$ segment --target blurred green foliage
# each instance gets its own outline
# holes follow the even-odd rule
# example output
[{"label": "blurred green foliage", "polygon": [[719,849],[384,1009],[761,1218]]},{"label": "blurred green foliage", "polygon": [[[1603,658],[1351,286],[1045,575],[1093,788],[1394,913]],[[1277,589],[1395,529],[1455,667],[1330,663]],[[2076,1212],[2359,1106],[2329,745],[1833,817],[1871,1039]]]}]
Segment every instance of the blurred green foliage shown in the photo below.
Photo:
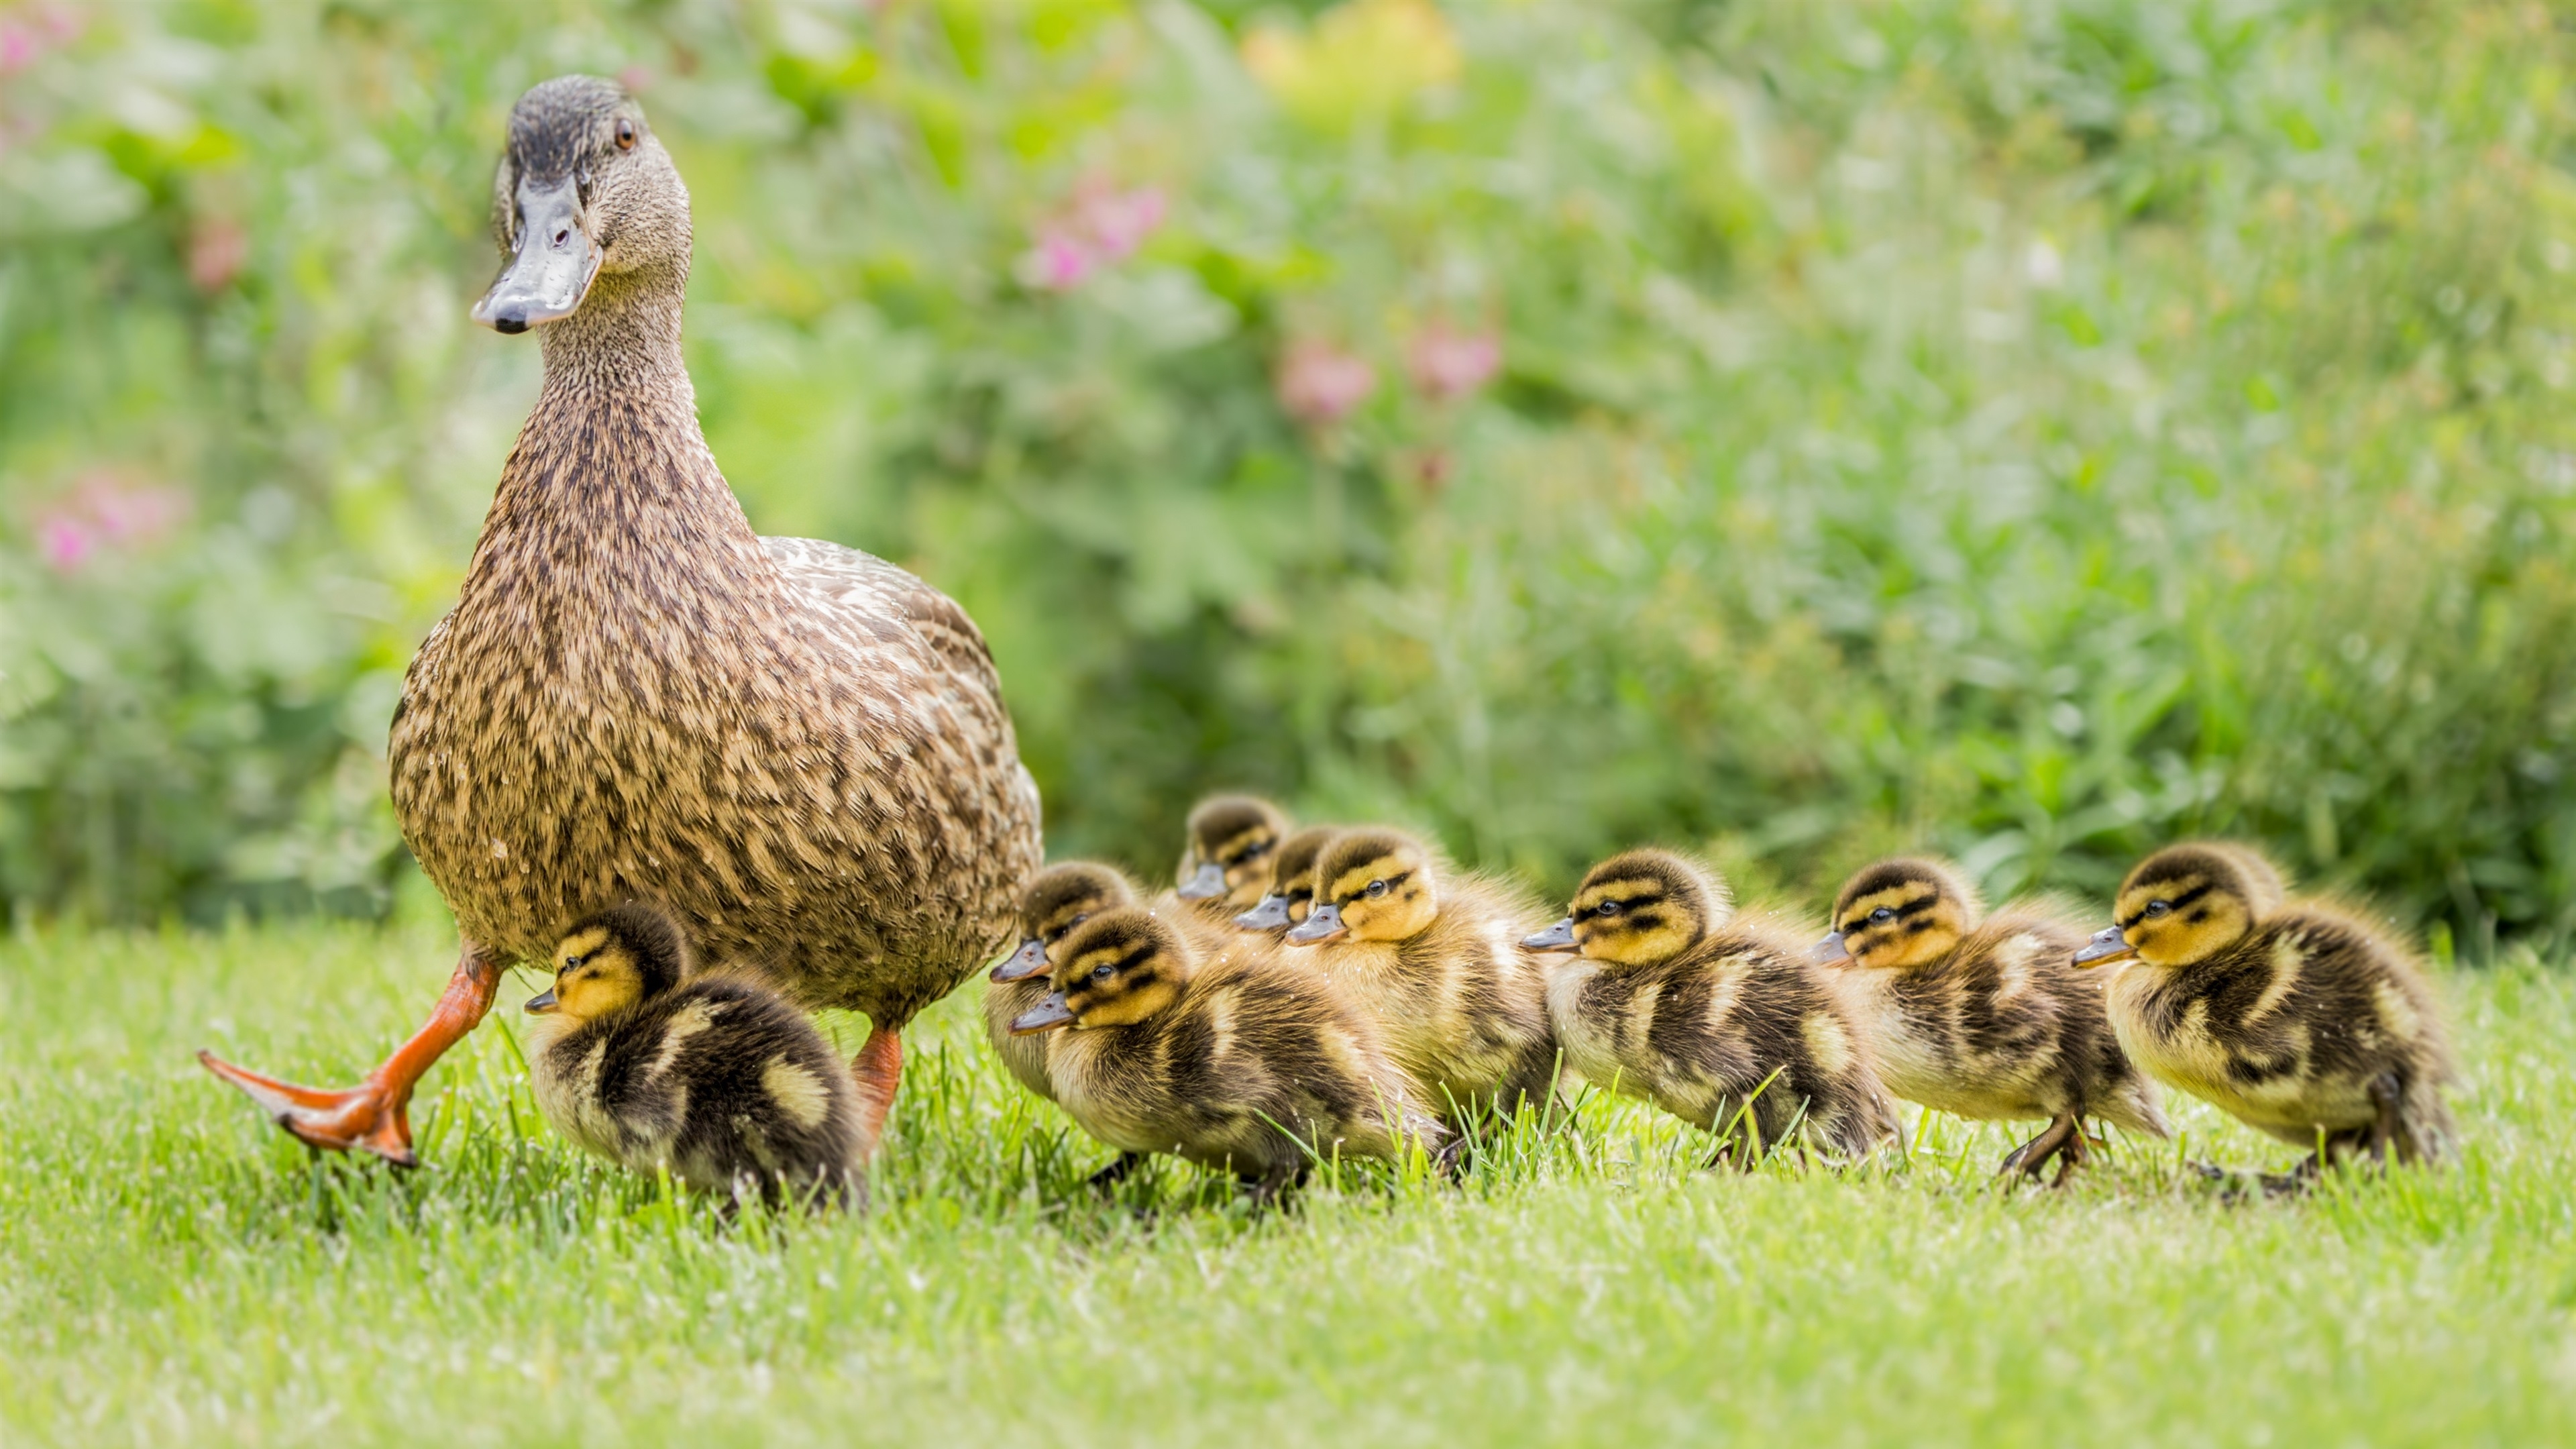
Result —
[{"label": "blurred green foliage", "polygon": [[538,366],[533,345],[472,330],[465,307],[493,270],[488,177],[515,93],[572,68],[627,78],[693,186],[698,229],[689,344],[710,442],[762,530],[836,537],[896,558],[958,595],[988,629],[1050,810],[1052,847],[1164,859],[1188,796],[1218,783],[1272,789],[1319,817],[1411,816],[1471,858],[1562,882],[1590,856],[1638,838],[1702,844],[1759,890],[1810,890],[1876,849],[1950,849],[1994,888],[2105,888],[2142,848],[2185,831],[2260,836],[2305,872],[2479,939],[2576,928],[2576,306],[2570,20],[2542,5],[2093,0],[1244,6],[1080,0],[449,5],[239,0],[140,7],[0,6],[0,878],[12,911],[131,916],[283,904],[372,909],[399,868],[379,760],[400,670],[451,594]]}]

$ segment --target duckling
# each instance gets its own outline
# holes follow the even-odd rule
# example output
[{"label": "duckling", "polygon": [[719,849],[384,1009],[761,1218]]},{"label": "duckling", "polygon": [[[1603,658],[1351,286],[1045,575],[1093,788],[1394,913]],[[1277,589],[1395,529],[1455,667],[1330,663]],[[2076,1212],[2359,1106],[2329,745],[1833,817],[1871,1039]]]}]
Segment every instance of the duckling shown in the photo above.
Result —
[{"label": "duckling", "polygon": [[1313,867],[1322,850],[1339,831],[1339,826],[1310,826],[1295,833],[1280,844],[1273,859],[1268,889],[1251,909],[1234,917],[1232,923],[1241,930],[1280,933],[1303,921],[1310,912],[1314,891]]},{"label": "duckling", "polygon": [[992,968],[983,1005],[989,1037],[1013,1077],[1035,1094],[1053,1102],[1054,1092],[1047,1070],[1048,1040],[1042,1036],[1013,1033],[1011,1021],[1042,1003],[1052,988],[1047,978],[1050,951],[1072,930],[1096,914],[1136,903],[1136,891],[1127,876],[1115,867],[1090,861],[1068,861],[1051,865],[1032,876],[1022,887],[1018,912],[1022,938],[1014,952]]},{"label": "duckling", "polygon": [[1269,880],[1272,853],[1292,827],[1284,812],[1268,801],[1248,795],[1215,795],[1199,802],[1187,819],[1185,851],[1177,872],[1177,897],[1198,907],[1202,913],[1220,922],[1254,905]]},{"label": "duckling", "polygon": [[664,1169],[693,1187],[725,1193],[754,1187],[766,1198],[815,1196],[841,1204],[865,1200],[860,1170],[868,1135],[854,1081],[821,1031],[781,995],[745,975],[693,974],[690,945],[674,915],[659,905],[634,901],[587,917],[565,931],[552,953],[555,984],[525,1004],[534,1016],[530,1058],[537,1102],[557,1130],[599,1156],[637,1171]]},{"label": "duckling", "polygon": [[1576,953],[1549,981],[1546,1002],[1569,1066],[1595,1085],[1645,1099],[1721,1138],[1720,1158],[1748,1166],[1773,1144],[1793,1141],[1844,1159],[1860,1159],[1901,1136],[1901,1126],[1876,1074],[1869,1039],[1826,977],[1805,959],[1793,936],[1769,923],[1734,917],[1724,883],[1676,854],[1644,848],[1612,857],[1592,867],[1574,895],[1566,918],[1521,943],[1528,951]]},{"label": "duckling", "polygon": [[1899,1096],[1934,1109],[1974,1119],[2045,1118],[2048,1127],[2006,1157],[2002,1171],[2035,1176],[2054,1158],[2060,1183],[2087,1158],[2086,1117],[2095,1116],[2159,1140],[2170,1135],[2154,1087],[2124,1053],[2111,1029],[2098,984],[2070,965],[2082,930],[2034,908],[2008,909],[1981,920],[1977,894],[1951,867],[1931,860],[1899,858],[1872,864],[1846,881],[1833,904],[1833,931],[1813,948],[1817,962],[1848,968],[1842,980],[1877,1046],[1882,1080]]},{"label": "duckling", "polygon": [[1439,1104],[1454,1129],[1488,1105],[1511,1112],[1549,1099],[1557,1072],[1556,1045],[1548,1018],[1545,973],[1515,947],[1537,915],[1519,893],[1480,876],[1455,875],[1420,842],[1400,831],[1372,826],[1338,834],[1317,857],[1312,910],[1281,939],[1290,946],[1318,947],[1318,965],[1354,1004],[1376,1020],[1398,1065],[1409,1073],[1424,1100]]},{"label": "duckling", "polygon": [[1449,1135],[1436,1117],[1421,1107],[1369,1021],[1312,974],[1283,966],[1272,952],[1241,950],[1203,958],[1175,926],[1147,910],[1128,906],[1095,916],[1063,940],[1049,998],[1011,1023],[1021,1034],[1068,1030],[1050,1047],[1049,1064],[1058,1101],[1089,1133],[1129,1153],[1168,1152],[1198,1164],[1230,1170],[1263,1201],[1303,1179],[1312,1161],[1339,1155],[1398,1160],[1410,1141],[1439,1156]]},{"label": "duckling", "polygon": [[2351,914],[2314,900],[2284,898],[2280,873],[2251,846],[2196,842],[2168,846],[2132,868],[2117,894],[2114,923],[2072,957],[2080,967],[2124,963],[2106,985],[2109,1020],[2130,1057],[2167,1085],[2208,1100],[2255,1129],[2315,1151],[2300,1176],[2360,1150],[2381,1161],[2393,1149],[2401,1161],[2439,1161],[2450,1153],[2455,1127],[2441,1092],[2455,1077],[2443,1012],[2430,984],[2405,948]]}]

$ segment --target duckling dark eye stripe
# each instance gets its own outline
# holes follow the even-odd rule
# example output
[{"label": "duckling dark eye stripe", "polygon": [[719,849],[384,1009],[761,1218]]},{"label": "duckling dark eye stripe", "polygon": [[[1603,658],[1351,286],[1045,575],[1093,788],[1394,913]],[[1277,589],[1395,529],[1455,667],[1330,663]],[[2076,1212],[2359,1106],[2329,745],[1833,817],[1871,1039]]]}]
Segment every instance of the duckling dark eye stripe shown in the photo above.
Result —
[{"label": "duckling dark eye stripe", "polygon": [[[2196,902],[2208,894],[2213,888],[2212,884],[2204,882],[2176,896],[2164,898],[2171,909],[2178,911]],[[2145,909],[2141,909],[2118,923],[2125,929],[2145,918]]]},{"label": "duckling dark eye stripe", "polygon": [[1157,948],[1150,943],[1138,945],[1112,964],[1115,971],[1124,973],[1154,955]]}]

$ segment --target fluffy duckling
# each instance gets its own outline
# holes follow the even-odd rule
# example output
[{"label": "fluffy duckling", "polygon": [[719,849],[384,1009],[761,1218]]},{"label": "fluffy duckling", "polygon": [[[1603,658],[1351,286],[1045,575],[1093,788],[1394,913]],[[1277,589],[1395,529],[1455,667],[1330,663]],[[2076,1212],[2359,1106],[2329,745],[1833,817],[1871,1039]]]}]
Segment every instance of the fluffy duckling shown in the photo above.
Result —
[{"label": "fluffy duckling", "polygon": [[1806,960],[1795,938],[1766,924],[1733,917],[1723,884],[1678,855],[1638,849],[1600,862],[1583,879],[1563,920],[1522,942],[1529,951],[1576,953],[1550,980],[1546,1002],[1568,1064],[1592,1083],[1649,1101],[1722,1138],[1721,1157],[1747,1166],[1775,1143],[1794,1141],[1845,1159],[1860,1159],[1901,1136],[1901,1127],[1877,1077],[1868,1038],[1824,974]]},{"label": "fluffy duckling", "polygon": [[1014,951],[991,969],[983,1006],[989,1037],[1013,1077],[1035,1094],[1054,1101],[1054,1090],[1048,1075],[1046,1037],[1012,1032],[1010,1022],[1043,1003],[1052,988],[1048,978],[1050,954],[1071,931],[1096,914],[1136,903],[1136,891],[1126,875],[1115,867],[1091,861],[1069,861],[1051,865],[1031,876],[1021,889],[1018,906],[1021,940]]},{"label": "fluffy duckling", "polygon": [[1317,947],[1318,965],[1346,997],[1377,1022],[1396,1061],[1455,1127],[1488,1104],[1509,1112],[1548,1099],[1557,1074],[1556,1043],[1548,1020],[1546,974],[1516,947],[1536,913],[1518,893],[1474,874],[1446,877],[1446,867],[1420,842],[1398,830],[1374,827],[1346,831],[1332,839],[1317,858],[1312,910],[1281,939],[1290,946]]},{"label": "fluffy duckling", "polygon": [[1280,933],[1304,921],[1310,912],[1314,893],[1313,867],[1322,850],[1340,830],[1335,826],[1310,826],[1295,832],[1279,845],[1272,860],[1270,880],[1265,892],[1251,909],[1233,917],[1233,925],[1245,931]]},{"label": "fluffy duckling", "polygon": [[1187,818],[1185,851],[1177,872],[1177,895],[1220,923],[1255,904],[1270,879],[1273,852],[1292,827],[1284,812],[1268,801],[1249,795],[1216,795],[1200,801]]},{"label": "fluffy duckling", "polygon": [[1927,1107],[1974,1119],[2047,1119],[2046,1129],[2005,1158],[2003,1169],[2035,1176],[2054,1158],[2059,1182],[2086,1159],[2088,1115],[2158,1139],[2170,1135],[2154,1087],[2123,1052],[2107,1018],[2098,981],[2075,970],[2070,959],[2083,942],[2082,929],[2035,910],[2011,908],[1983,918],[1975,891],[1951,868],[1935,861],[1900,858],[1872,864],[1846,881],[1833,904],[1833,931],[1813,948],[1816,961],[1841,967],[1848,996],[1875,1041],[1882,1081],[1897,1095]]},{"label": "fluffy duckling", "polygon": [[2393,1149],[2401,1161],[2438,1161],[2449,1152],[2455,1129],[2441,1090],[2455,1077],[2442,1010],[2429,983],[2405,949],[2356,917],[2315,901],[2284,899],[2280,873],[2249,847],[2228,843],[2186,843],[2159,850],[2130,871],[2117,894],[2113,924],[2073,956],[2079,966],[2123,963],[2104,991],[2110,1019],[2127,1054],[2167,1085],[2206,1099],[2259,1131],[2316,1151],[2303,1173],[2359,1150],[2380,1161]]},{"label": "fluffy duckling", "polygon": [[552,953],[555,984],[525,1004],[534,1017],[530,1056],[537,1102],[556,1128],[591,1152],[640,1172],[662,1169],[695,1187],[724,1193],[752,1186],[768,1198],[817,1196],[844,1204],[865,1198],[859,1166],[869,1145],[850,1072],[813,1022],[770,988],[737,974],[691,975],[691,949],[677,921],[661,906],[636,901],[590,916],[567,929]]},{"label": "fluffy duckling", "polygon": [[1091,1134],[1129,1154],[1168,1152],[1195,1163],[1228,1169],[1265,1200],[1303,1178],[1311,1162],[1338,1154],[1398,1160],[1408,1139],[1439,1155],[1449,1136],[1437,1118],[1419,1106],[1369,1021],[1309,973],[1288,968],[1265,950],[1201,957],[1172,923],[1130,906],[1094,916],[1063,941],[1048,1000],[1014,1020],[1012,1030],[1029,1034],[1064,1031],[1049,1050],[1057,1101]]}]

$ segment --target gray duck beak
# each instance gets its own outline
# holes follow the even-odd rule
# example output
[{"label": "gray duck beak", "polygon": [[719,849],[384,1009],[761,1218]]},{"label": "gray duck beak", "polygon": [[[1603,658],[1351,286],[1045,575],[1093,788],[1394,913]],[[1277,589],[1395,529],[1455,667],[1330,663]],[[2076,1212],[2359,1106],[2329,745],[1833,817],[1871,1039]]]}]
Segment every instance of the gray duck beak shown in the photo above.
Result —
[{"label": "gray duck beak", "polygon": [[1841,931],[1834,931],[1817,942],[1809,949],[1808,958],[1811,962],[1822,965],[1839,965],[1848,962],[1850,958],[1844,935]]},{"label": "gray duck beak", "polygon": [[1074,1018],[1061,992],[1051,992],[1044,1002],[1014,1018],[1009,1027],[1013,1035],[1020,1036],[1035,1034],[1060,1028],[1072,1023]]},{"label": "gray duck beak", "polygon": [[2126,941],[2122,929],[2115,925],[2095,934],[2088,943],[2073,956],[2072,964],[2080,968],[2088,968],[2133,958],[2135,951]]},{"label": "gray duck beak", "polygon": [[1227,893],[1224,867],[1217,862],[1209,861],[1201,864],[1189,879],[1178,887],[1176,894],[1181,900],[1193,902],[1218,898]]},{"label": "gray duck beak", "polygon": [[555,990],[551,987],[526,1001],[524,1009],[527,1014],[551,1014],[559,1008]]},{"label": "gray duck beak", "polygon": [[995,983],[1009,983],[1027,979],[1043,973],[1048,969],[1043,943],[1034,936],[1022,940],[1014,952],[991,970],[989,980]]},{"label": "gray duck beak", "polygon": [[1282,939],[1289,944],[1302,946],[1325,943],[1339,939],[1347,933],[1339,904],[1324,904],[1316,906],[1307,919],[1288,932]]},{"label": "gray duck beak", "polygon": [[1292,924],[1289,912],[1288,899],[1284,894],[1274,892],[1267,894],[1251,909],[1232,918],[1232,925],[1246,931],[1282,931]]},{"label": "gray duck beak", "polygon": [[1568,915],[1543,931],[1524,938],[1519,945],[1524,949],[1536,952],[1563,952],[1577,949],[1573,917]]},{"label": "gray duck beak", "polygon": [[518,251],[472,311],[472,320],[508,335],[574,314],[596,277],[603,256],[582,226],[578,185],[568,176],[554,183],[522,180],[518,192]]}]

